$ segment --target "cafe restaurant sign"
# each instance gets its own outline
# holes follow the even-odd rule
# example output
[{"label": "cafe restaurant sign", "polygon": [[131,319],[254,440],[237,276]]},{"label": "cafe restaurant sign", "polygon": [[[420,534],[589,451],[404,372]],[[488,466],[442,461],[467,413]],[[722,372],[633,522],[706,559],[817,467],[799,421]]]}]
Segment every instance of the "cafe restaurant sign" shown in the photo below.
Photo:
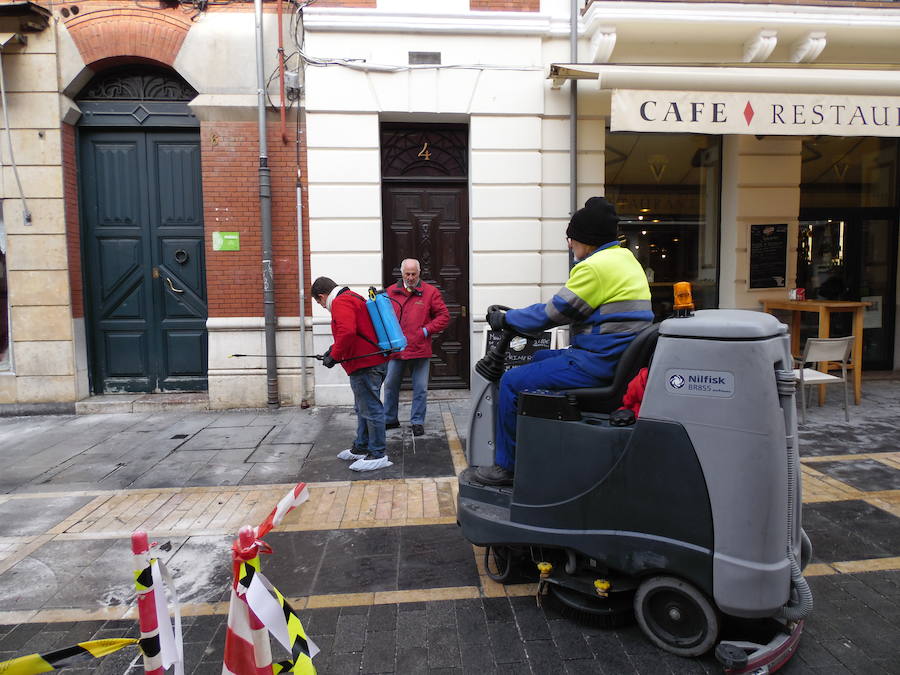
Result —
[{"label": "cafe restaurant sign", "polygon": [[701,92],[617,89],[612,91],[611,131],[694,133],[725,135],[741,134],[764,135],[900,136],[900,97],[770,93]]}]

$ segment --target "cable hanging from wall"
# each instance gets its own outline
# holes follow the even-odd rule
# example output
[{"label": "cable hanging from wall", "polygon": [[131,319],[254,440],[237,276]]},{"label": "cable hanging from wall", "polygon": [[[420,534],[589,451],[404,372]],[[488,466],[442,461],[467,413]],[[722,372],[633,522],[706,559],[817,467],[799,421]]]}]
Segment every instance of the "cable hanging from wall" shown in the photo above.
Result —
[{"label": "cable hanging from wall", "polygon": [[303,10],[316,2],[316,0],[290,0],[295,7],[290,26],[290,33],[296,49],[305,65],[320,67],[334,65],[367,72],[402,72],[418,70],[437,70],[456,69],[479,70],[532,71],[542,71],[544,66],[522,66],[499,64],[410,64],[400,65],[371,63],[361,58],[317,57],[307,54],[305,50],[305,34]]}]

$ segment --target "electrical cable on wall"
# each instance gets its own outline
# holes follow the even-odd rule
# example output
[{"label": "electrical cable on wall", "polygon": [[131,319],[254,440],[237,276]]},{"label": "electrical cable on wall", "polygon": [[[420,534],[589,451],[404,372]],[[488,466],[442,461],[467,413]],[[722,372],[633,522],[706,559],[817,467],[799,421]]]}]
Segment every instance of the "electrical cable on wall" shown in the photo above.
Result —
[{"label": "electrical cable on wall", "polygon": [[10,162],[18,188],[18,190],[23,207],[23,219],[26,226],[31,225],[32,221],[32,216],[27,204],[26,198],[22,186],[17,165],[14,158],[13,146],[8,112],[9,108],[7,102],[3,67],[2,50],[0,50],[0,102],[3,108],[3,115]]},{"label": "electrical cable on wall", "polygon": [[[279,76],[279,69],[277,65],[268,78],[266,84],[266,96],[269,106],[273,111],[279,108],[272,100],[268,90],[272,83]],[[294,93],[296,90],[289,89],[286,93],[286,99],[289,103],[287,109],[290,110],[295,104],[299,102],[299,94]],[[293,58],[298,58],[297,68],[300,69],[301,63],[299,52],[296,51],[285,57],[285,69],[289,71],[289,63]]]},{"label": "electrical cable on wall", "polygon": [[365,59],[333,58],[326,58],[310,56],[305,51],[305,33],[303,17],[303,10],[317,0],[306,0],[302,2],[292,1],[296,8],[290,24],[290,33],[296,49],[305,65],[320,67],[335,65],[366,72],[402,72],[418,70],[433,70],[456,69],[483,70],[530,71],[542,71],[544,66],[520,66],[496,64],[415,64],[396,65],[368,63]]}]

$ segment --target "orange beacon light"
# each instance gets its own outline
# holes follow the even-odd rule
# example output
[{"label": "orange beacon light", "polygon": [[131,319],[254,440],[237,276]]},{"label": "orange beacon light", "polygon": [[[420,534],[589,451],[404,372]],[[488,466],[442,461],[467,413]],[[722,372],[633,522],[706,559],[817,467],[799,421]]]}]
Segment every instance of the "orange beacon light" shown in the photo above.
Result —
[{"label": "orange beacon light", "polygon": [[688,317],[695,309],[691,292],[691,284],[688,282],[676,282],[674,285],[674,317]]}]

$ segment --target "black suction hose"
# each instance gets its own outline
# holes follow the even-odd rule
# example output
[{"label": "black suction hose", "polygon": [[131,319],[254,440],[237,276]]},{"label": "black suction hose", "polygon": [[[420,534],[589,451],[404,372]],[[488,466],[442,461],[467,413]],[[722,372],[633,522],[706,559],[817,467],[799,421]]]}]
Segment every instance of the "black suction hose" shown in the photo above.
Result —
[{"label": "black suction hose", "polygon": [[[794,511],[795,487],[798,476],[793,443],[787,443],[787,555],[790,562],[792,592],[787,603],[779,610],[779,616],[789,621],[798,621],[805,618],[811,613],[813,606],[813,600],[812,593],[807,582],[803,576],[800,564],[797,560],[794,551],[794,535],[795,515]],[[790,390],[790,401],[789,405],[793,405],[793,391],[795,386],[792,371],[776,371],[776,378],[780,395],[786,395]],[[789,437],[793,437],[793,431],[789,429],[785,431]],[[805,534],[801,530],[801,537]]]}]

